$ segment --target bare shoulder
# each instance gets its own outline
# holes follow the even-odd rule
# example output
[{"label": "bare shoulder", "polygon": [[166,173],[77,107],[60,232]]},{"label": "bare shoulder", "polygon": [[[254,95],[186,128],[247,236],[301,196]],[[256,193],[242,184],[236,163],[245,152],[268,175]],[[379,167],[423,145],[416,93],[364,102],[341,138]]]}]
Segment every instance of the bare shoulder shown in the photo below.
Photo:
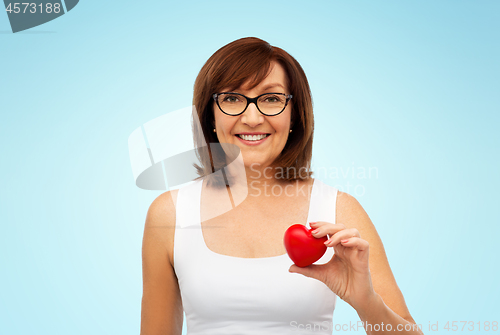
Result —
[{"label": "bare shoulder", "polygon": [[175,210],[176,192],[171,191],[159,195],[151,204],[147,213],[143,239],[142,256],[143,278],[143,292],[141,318],[141,334],[173,334],[180,335],[182,331],[183,313],[180,291],[172,261],[176,214]]},{"label": "bare shoulder", "polygon": [[[369,242],[370,246],[370,255],[373,256],[380,256],[381,259],[386,259],[386,257],[382,242],[375,227],[367,213],[357,199],[353,196],[344,192],[338,191],[336,209],[336,223],[342,224],[348,228],[356,228],[359,232],[361,237]],[[375,259],[375,257],[370,258]]]},{"label": "bare shoulder", "polygon": [[389,263],[382,241],[374,225],[365,210],[356,198],[349,194],[344,192],[338,191],[337,195],[336,210],[336,223],[342,224],[347,228],[354,228],[358,230],[361,237],[369,243],[369,263],[372,282],[374,289],[382,298],[387,306],[403,318],[414,323],[406,304],[402,293],[397,284],[391,269]]},{"label": "bare shoulder", "polygon": [[173,265],[173,248],[175,228],[176,218],[176,205],[178,190],[171,190],[173,191],[168,191],[161,194],[152,202],[148,210],[146,219],[144,235],[148,237],[151,240],[161,244],[165,248],[171,265]]},{"label": "bare shoulder", "polygon": [[369,237],[374,238],[378,237],[376,230],[370,218],[362,206],[356,198],[349,194],[338,190],[336,205],[336,222],[344,225],[348,228],[355,228],[359,230],[362,237],[364,238]]},{"label": "bare shoulder", "polygon": [[342,224],[347,228],[354,228],[358,230],[361,237],[369,242],[370,246],[370,255],[373,260],[380,259],[385,263],[386,257],[382,242],[375,227],[370,218],[362,206],[356,198],[349,194],[338,190],[336,206],[336,223]]},{"label": "bare shoulder", "polygon": [[[349,194],[338,190],[337,196],[336,209],[336,223],[340,223],[344,224],[347,228],[358,228],[357,225],[366,225],[369,218],[367,214],[361,205],[356,198]],[[356,224],[356,227],[351,226]]]},{"label": "bare shoulder", "polygon": [[162,215],[168,210],[168,212],[172,212],[173,209],[175,215],[175,207],[177,196],[178,190],[172,190],[163,193],[158,196],[151,204],[148,211],[148,217],[151,217],[153,220],[158,215]]}]

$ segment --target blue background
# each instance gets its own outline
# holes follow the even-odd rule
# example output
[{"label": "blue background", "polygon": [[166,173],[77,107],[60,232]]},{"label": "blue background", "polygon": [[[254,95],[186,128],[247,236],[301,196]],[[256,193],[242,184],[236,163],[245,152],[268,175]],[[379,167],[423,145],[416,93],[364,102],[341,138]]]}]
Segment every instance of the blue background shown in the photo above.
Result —
[{"label": "blue background", "polygon": [[[126,144],[131,131],[153,118],[190,105],[195,76],[211,54],[224,45],[240,37],[256,36],[291,53],[303,66],[312,88],[315,111],[314,165],[342,169],[375,167],[379,174],[364,178],[350,175],[335,180],[319,177],[347,192],[348,186],[369,214],[383,240],[391,266],[413,318],[429,333],[427,324],[439,321],[439,333],[449,333],[443,329],[445,321],[499,321],[498,220],[500,88],[500,2],[496,1],[322,1],[192,2],[148,1],[140,2],[110,0],[105,2],[82,1],[70,12],[52,22],[12,35],[6,13],[0,13],[0,149],[1,154],[0,179],[0,334],[139,334],[142,291],[141,244],[147,208],[160,191],[146,191],[135,187]],[[334,323],[356,322],[358,316],[350,306],[340,301],[334,315]]]}]

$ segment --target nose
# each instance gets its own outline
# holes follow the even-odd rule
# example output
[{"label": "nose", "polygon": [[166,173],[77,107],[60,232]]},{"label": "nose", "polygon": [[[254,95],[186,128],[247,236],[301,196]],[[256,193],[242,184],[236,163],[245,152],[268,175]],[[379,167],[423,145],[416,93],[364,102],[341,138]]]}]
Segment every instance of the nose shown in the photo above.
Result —
[{"label": "nose", "polygon": [[250,103],[247,108],[241,116],[240,118],[241,122],[253,128],[264,122],[264,115],[261,114],[254,103]]}]

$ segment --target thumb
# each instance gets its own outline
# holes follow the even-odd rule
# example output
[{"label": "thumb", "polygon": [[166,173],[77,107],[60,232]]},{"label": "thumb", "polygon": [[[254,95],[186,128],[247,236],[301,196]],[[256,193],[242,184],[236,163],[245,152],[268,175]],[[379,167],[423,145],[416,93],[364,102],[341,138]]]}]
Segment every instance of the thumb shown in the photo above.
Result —
[{"label": "thumb", "polygon": [[300,267],[295,264],[292,264],[289,269],[290,274],[291,273],[298,273],[303,275],[307,277],[313,278],[322,281],[322,277],[323,269],[324,265],[311,264],[311,265],[304,267]]}]

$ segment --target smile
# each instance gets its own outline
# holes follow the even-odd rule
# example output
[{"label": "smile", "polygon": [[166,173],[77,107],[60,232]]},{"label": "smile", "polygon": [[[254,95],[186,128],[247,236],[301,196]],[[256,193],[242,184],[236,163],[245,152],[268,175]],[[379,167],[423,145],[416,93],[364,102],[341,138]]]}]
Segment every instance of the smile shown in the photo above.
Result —
[{"label": "smile", "polygon": [[244,140],[251,141],[257,141],[262,139],[270,135],[270,134],[251,135],[248,135],[238,134],[237,136]]},{"label": "smile", "polygon": [[256,145],[261,143],[265,141],[270,135],[270,134],[249,135],[239,134],[237,134],[236,136],[239,140],[245,144],[250,145]]}]

